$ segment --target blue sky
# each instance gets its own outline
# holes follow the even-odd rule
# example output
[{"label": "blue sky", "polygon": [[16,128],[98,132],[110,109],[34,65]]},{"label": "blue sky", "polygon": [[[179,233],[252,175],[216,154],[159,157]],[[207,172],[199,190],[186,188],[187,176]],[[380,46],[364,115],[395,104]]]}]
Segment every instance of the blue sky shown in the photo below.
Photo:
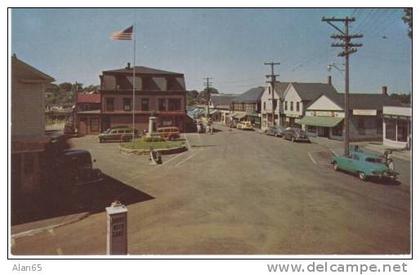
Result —
[{"label": "blue sky", "polygon": [[132,61],[132,41],[112,41],[108,38],[112,32],[124,29],[135,22],[137,39],[136,64],[185,74],[187,89],[201,90],[206,76],[212,77],[214,87],[225,93],[241,93],[252,87],[264,85],[269,68],[262,64],[267,61],[278,61],[282,64],[276,68],[280,81],[325,82],[330,73],[333,78],[333,84],[341,92],[344,88],[344,74],[336,69],[327,70],[328,64],[335,63],[340,67],[344,60],[336,55],[341,49],[329,47],[333,40],[329,36],[337,31],[321,20],[321,16],[356,16],[356,22],[352,24],[351,31],[363,33],[365,37],[357,40],[364,44],[357,53],[351,56],[350,67],[350,91],[377,93],[383,85],[388,86],[390,92],[411,92],[411,41],[407,35],[407,27],[401,20],[403,10],[341,9],[13,9],[11,20],[11,53],[16,53],[19,58],[55,78],[57,83],[78,81],[85,85],[99,84],[99,74],[104,70],[121,68]]}]

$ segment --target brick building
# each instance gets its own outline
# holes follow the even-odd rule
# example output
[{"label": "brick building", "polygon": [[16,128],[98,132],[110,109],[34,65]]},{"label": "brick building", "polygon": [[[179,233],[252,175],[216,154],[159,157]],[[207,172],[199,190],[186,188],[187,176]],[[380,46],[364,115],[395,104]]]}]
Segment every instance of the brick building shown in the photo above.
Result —
[{"label": "brick building", "polygon": [[[184,75],[180,73],[171,72],[140,66],[135,66],[135,100],[134,104],[135,112],[135,128],[141,131],[147,129],[149,116],[153,115],[157,117],[157,127],[170,126],[177,126],[181,131],[185,131],[186,113],[186,93]],[[132,126],[133,100],[133,67],[128,63],[127,67],[122,69],[103,71],[100,80],[101,109],[100,114],[101,119],[100,124],[101,131],[103,131],[111,127],[123,125]]]}]

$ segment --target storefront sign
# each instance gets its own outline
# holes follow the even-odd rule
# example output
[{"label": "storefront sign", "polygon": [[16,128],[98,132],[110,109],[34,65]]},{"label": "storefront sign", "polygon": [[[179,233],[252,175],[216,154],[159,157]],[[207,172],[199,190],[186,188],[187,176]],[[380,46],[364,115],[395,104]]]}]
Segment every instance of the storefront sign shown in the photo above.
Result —
[{"label": "storefront sign", "polygon": [[357,109],[353,109],[353,115],[370,116],[375,116],[377,115],[377,111],[375,110],[367,110]]}]

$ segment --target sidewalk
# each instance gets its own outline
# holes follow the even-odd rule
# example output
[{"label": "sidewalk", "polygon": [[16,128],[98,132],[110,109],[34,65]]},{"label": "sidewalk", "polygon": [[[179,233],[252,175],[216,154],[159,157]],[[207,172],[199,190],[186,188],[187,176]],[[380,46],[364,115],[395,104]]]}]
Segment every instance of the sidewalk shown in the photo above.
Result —
[{"label": "sidewalk", "polygon": [[[358,145],[362,148],[364,148],[367,150],[372,151],[379,154],[383,154],[388,148],[393,150],[392,155],[395,158],[407,161],[411,161],[411,151],[403,150],[399,149],[395,149],[385,146],[379,142],[351,142],[350,145]],[[343,145],[342,141],[333,140],[325,138],[317,137],[310,137],[311,141],[326,147],[332,151],[337,154],[343,154],[344,152]]]},{"label": "sidewalk", "polygon": [[87,212],[83,212],[81,213],[73,214],[42,220],[16,225],[11,227],[12,238],[18,238],[32,235],[61,226],[76,222],[88,216],[90,214]]}]

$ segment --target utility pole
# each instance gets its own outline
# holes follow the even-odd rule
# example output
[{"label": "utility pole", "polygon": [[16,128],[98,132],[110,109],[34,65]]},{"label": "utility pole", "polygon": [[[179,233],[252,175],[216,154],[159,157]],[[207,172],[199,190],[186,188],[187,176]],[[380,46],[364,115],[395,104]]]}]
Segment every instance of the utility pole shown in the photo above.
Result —
[{"label": "utility pole", "polygon": [[210,81],[212,78],[210,77],[206,77],[203,79],[207,81],[204,84],[206,88],[205,88],[207,92],[207,104],[206,117],[208,121],[209,115],[209,109],[210,93],[210,88],[212,84]]},{"label": "utility pole", "polygon": [[[355,21],[354,17],[337,18],[333,17],[330,18],[322,17],[322,21],[327,23],[340,33],[331,35],[331,38],[341,40],[341,43],[334,43],[330,46],[335,47],[340,47],[344,50],[337,55],[341,57],[345,57],[345,90],[344,103],[345,107],[344,130],[344,155],[349,157],[349,56],[353,53],[357,52],[357,48],[363,45],[359,43],[352,43],[350,39],[357,38],[361,38],[364,36],[361,34],[349,34],[349,23]],[[336,26],[333,22],[339,22],[344,23],[344,30],[343,30]]]},{"label": "utility pole", "polygon": [[[272,126],[275,126],[275,107],[276,109],[274,98],[275,89],[276,77],[280,75],[278,75],[274,74],[274,66],[276,65],[280,65],[280,63],[278,62],[265,62],[264,65],[270,65],[271,67],[271,75],[266,75],[266,78],[271,78],[271,80],[270,81],[266,81],[267,83],[271,83],[272,107]],[[279,114],[279,123],[280,121],[280,112]]]}]

